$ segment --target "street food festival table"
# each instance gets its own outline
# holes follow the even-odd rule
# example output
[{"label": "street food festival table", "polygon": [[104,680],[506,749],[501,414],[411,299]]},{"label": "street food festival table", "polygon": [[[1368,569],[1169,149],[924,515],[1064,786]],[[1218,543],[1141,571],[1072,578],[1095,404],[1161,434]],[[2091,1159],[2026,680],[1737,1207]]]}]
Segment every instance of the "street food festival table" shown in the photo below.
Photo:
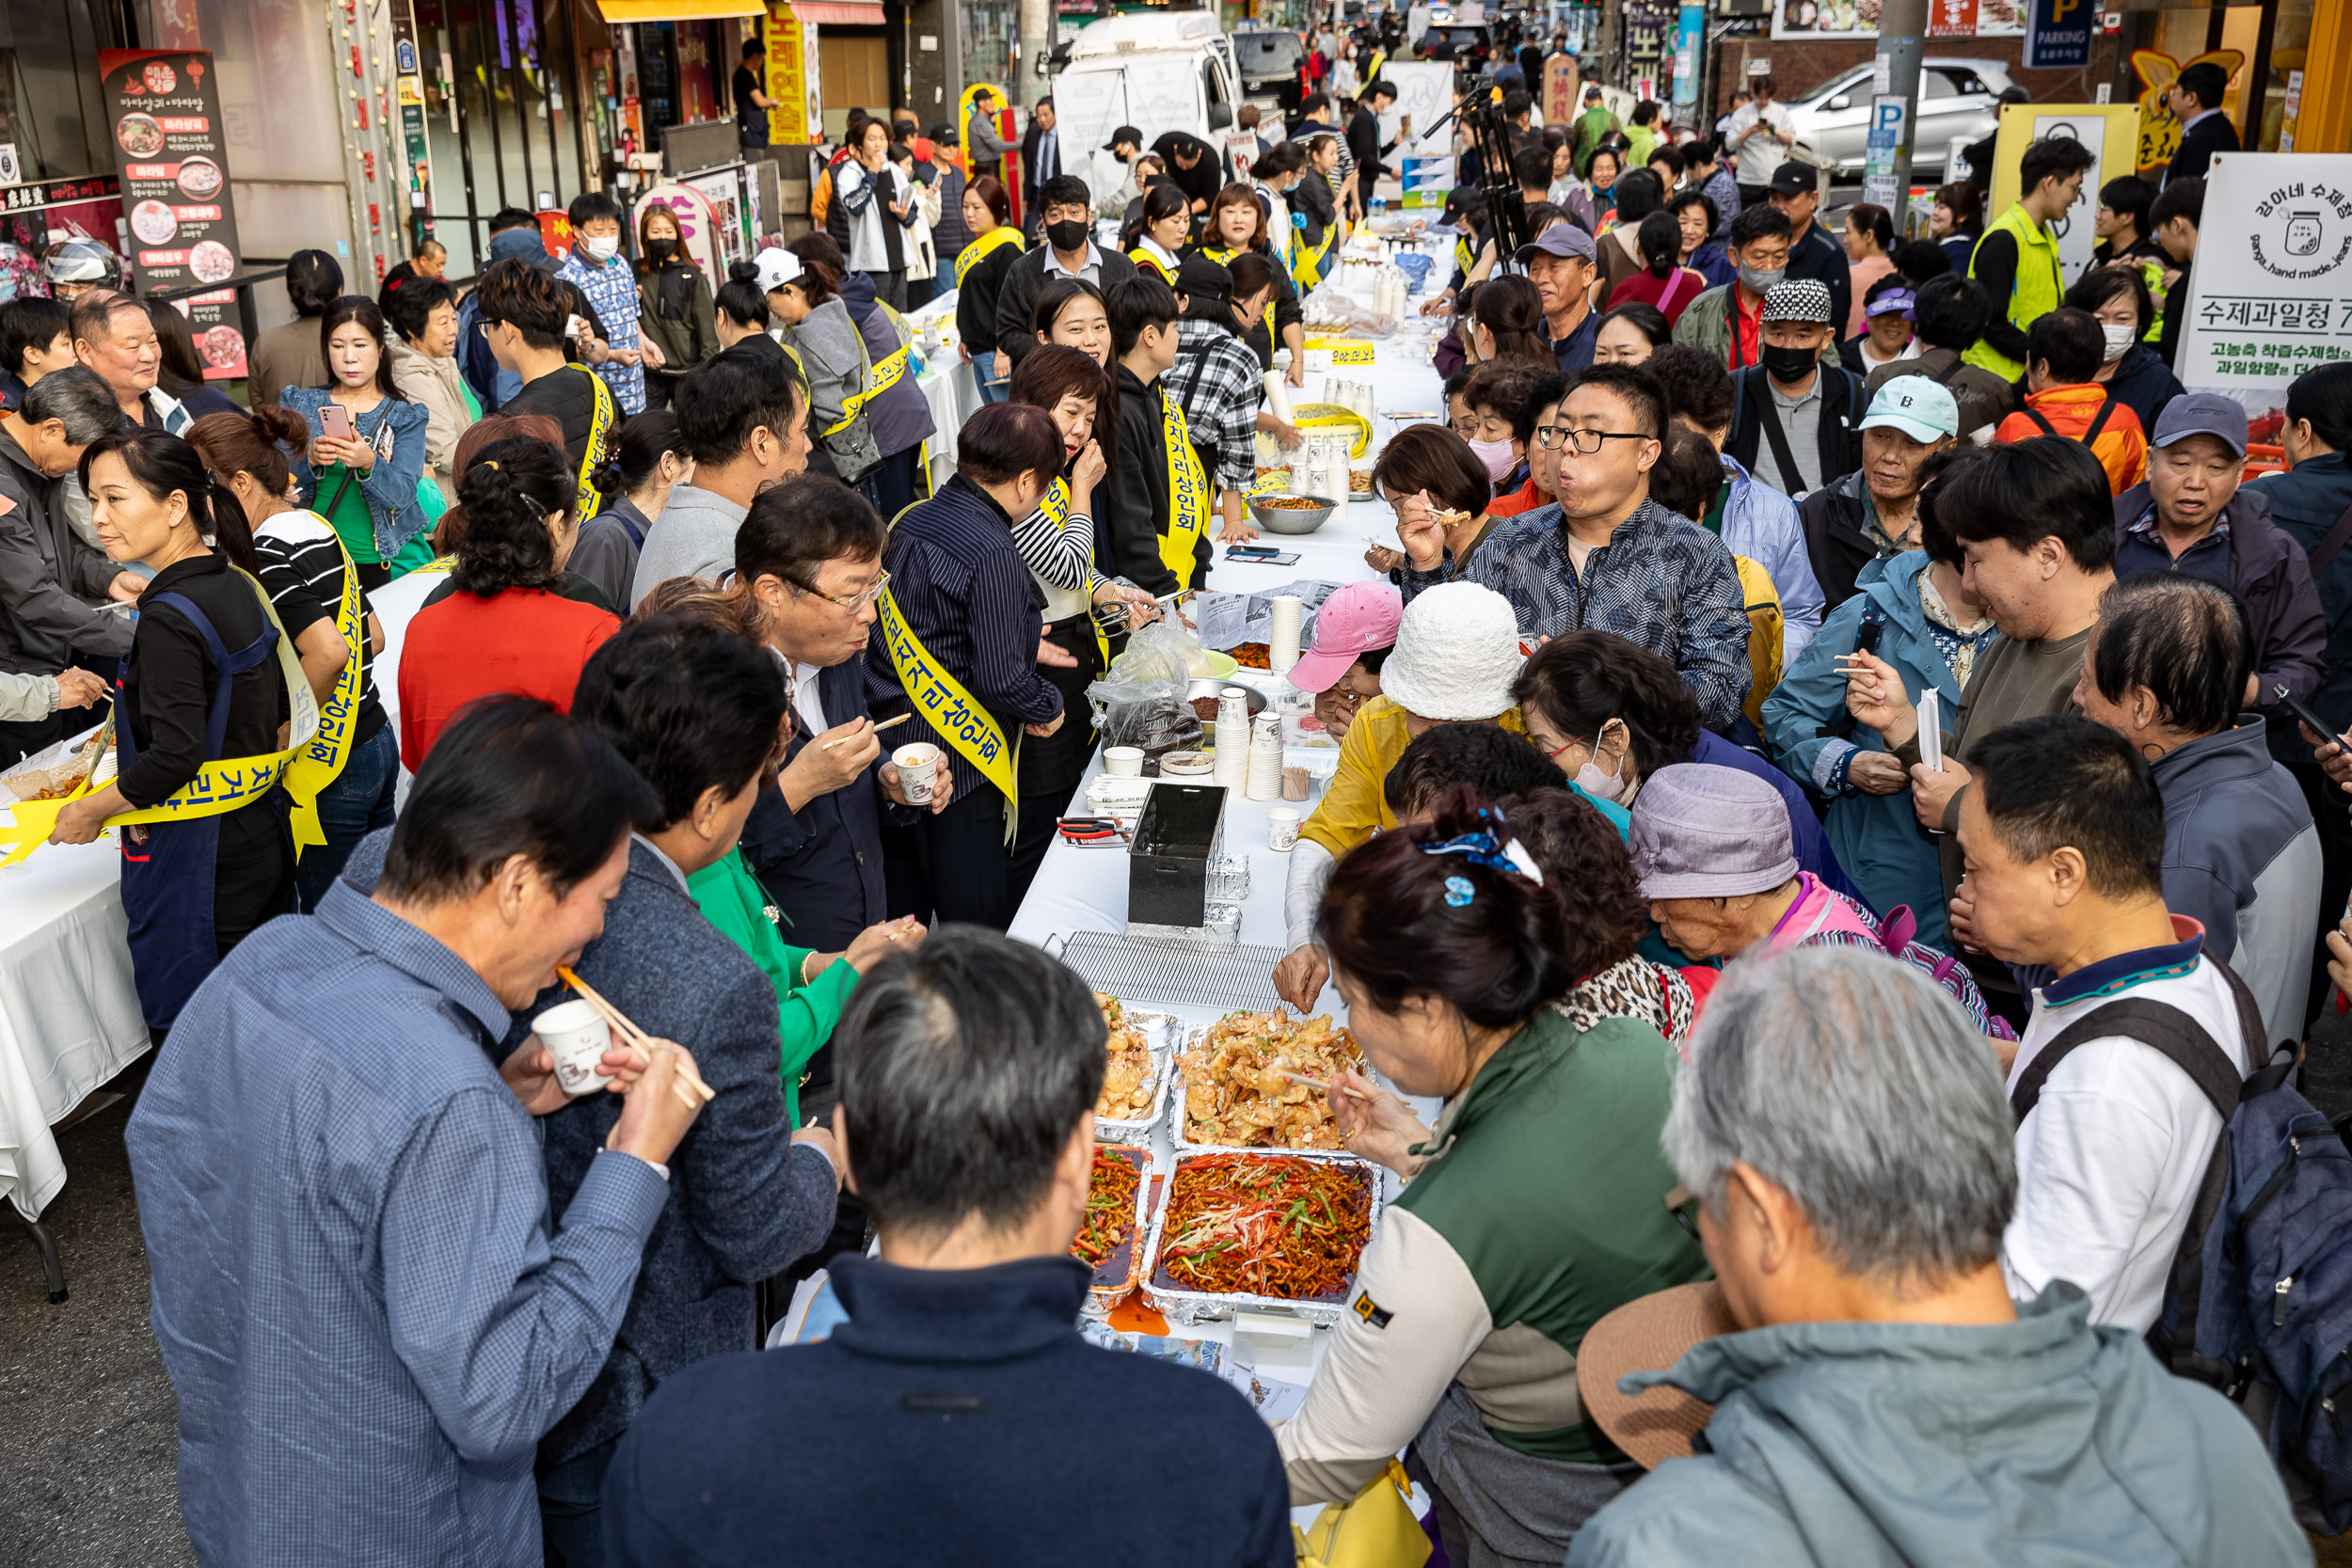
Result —
[{"label": "street food festival table", "polygon": [[[1011,935],[1057,952],[1096,988],[1117,993],[1131,1006],[1171,1013],[1184,1030],[1207,1023],[1232,1009],[1275,1007],[1270,968],[1284,948],[1283,888],[1291,857],[1267,848],[1268,813],[1286,802],[1249,800],[1234,790],[1225,803],[1223,852],[1246,859],[1249,874],[1235,948],[1221,952],[1125,939],[1129,861],[1121,847],[1054,842],[1010,928]],[[1262,535],[1262,542],[1299,555],[1296,563],[1278,566],[1232,562],[1219,546],[1206,581],[1211,593],[1267,593],[1302,580],[1343,584],[1375,577],[1363,556],[1368,545],[1395,545],[1393,515],[1386,503],[1359,496],[1339,510],[1311,536]],[[1260,1386],[1291,1385],[1287,1400],[1266,1405],[1268,1412],[1295,1406],[1299,1386],[1310,1383],[1329,1342],[1329,1331],[1251,1312],[1187,1325],[1159,1320],[1136,1294],[1112,1315],[1111,1326],[1136,1333],[1217,1341],[1247,1355]],[[1416,330],[1410,338],[1378,341],[1374,363],[1333,372],[1372,386],[1375,411],[1443,418],[1440,379],[1427,361],[1426,336]],[[1307,767],[1315,777],[1311,800],[1286,803],[1303,816],[1312,810],[1337,761],[1337,749],[1327,742],[1285,748],[1285,765]],[[1174,1166],[1170,1125],[1182,1110],[1171,1086],[1171,1108],[1152,1135],[1152,1175],[1165,1178]],[[1267,672],[1241,670],[1228,683],[1253,686],[1274,697],[1287,683]],[[1367,461],[1405,421],[1375,417]],[[1086,786],[1104,768],[1099,748],[1068,810],[1084,814]],[[1293,404],[1319,401],[1326,375],[1310,373],[1307,387],[1291,391]],[[1347,1017],[1336,989],[1327,986],[1313,1010]],[[1415,1097],[1416,1113],[1434,1125],[1438,1102]],[[1382,1171],[1383,1193],[1393,1198],[1397,1180]],[[1316,1509],[1295,1510],[1298,1524],[1311,1524]]]}]

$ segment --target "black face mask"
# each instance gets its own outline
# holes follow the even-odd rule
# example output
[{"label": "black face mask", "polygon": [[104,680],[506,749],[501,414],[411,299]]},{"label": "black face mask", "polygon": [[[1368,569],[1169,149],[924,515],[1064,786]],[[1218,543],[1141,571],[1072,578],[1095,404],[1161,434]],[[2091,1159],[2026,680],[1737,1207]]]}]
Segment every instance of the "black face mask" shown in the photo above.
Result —
[{"label": "black face mask", "polygon": [[677,242],[674,237],[650,237],[646,242],[646,249],[650,257],[657,261],[665,261],[676,250]]},{"label": "black face mask", "polygon": [[1045,235],[1055,248],[1065,253],[1079,251],[1086,244],[1089,226],[1081,220],[1063,219],[1044,225]]},{"label": "black face mask", "polygon": [[1819,364],[1818,350],[1799,347],[1786,347],[1765,344],[1760,348],[1759,360],[1772,378],[1785,384],[1800,381]]}]

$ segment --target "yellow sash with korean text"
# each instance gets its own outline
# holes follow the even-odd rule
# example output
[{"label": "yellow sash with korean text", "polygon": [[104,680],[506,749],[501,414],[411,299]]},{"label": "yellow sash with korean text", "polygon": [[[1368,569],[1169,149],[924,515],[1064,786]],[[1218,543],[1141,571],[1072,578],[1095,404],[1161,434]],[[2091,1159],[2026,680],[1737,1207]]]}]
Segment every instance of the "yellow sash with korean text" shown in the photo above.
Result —
[{"label": "yellow sash with korean text", "polygon": [[319,794],[338,778],[347,763],[356,734],[365,677],[366,628],[357,567],[338,538],[338,546],[343,562],[342,584],[335,623],[347,653],[333,693],[319,713],[317,733],[298,750],[285,773],[285,787],[294,805],[290,823],[297,860],[307,846],[326,844],[315,803]]},{"label": "yellow sash with korean text", "polygon": [[1023,242],[1022,230],[1007,224],[993,229],[968,244],[958,255],[953,265],[957,287],[961,288],[969,272],[983,260],[1008,244],[1020,249]]},{"label": "yellow sash with korean text", "polygon": [[988,713],[928,650],[905,620],[886,585],[877,599],[878,619],[896,675],[911,699],[915,715],[946,738],[954,750],[1004,795],[1010,806],[1018,803],[1018,785],[1014,749]]},{"label": "yellow sash with korean text", "polygon": [[577,522],[584,522],[597,515],[603,499],[592,481],[596,470],[603,465],[616,415],[616,403],[602,377],[583,364],[572,362],[570,367],[587,374],[593,387],[594,400],[591,427],[577,478],[575,512]]},{"label": "yellow sash with korean text", "polygon": [[[1039,503],[1040,510],[1058,532],[1068,523],[1073,498],[1067,479],[1057,475]],[[1110,659],[1108,635],[1100,620],[1096,618],[1093,622],[1096,640],[1104,666],[1106,670]],[[1100,580],[1089,570],[1089,591]]]},{"label": "yellow sash with korean text", "polygon": [[1199,566],[1196,546],[1206,531],[1210,506],[1208,481],[1190,438],[1184,412],[1178,402],[1155,383],[1163,411],[1163,439],[1168,477],[1169,515],[1160,536],[1159,552],[1163,563],[1174,574],[1180,589],[1190,589]]},{"label": "yellow sash with korean text", "polygon": [[[275,650],[292,717],[289,747],[278,752],[203,763],[190,782],[152,807],[129,810],[105,818],[104,826],[185,821],[219,815],[255,803],[284,780],[291,763],[319,735],[320,711],[294,649],[262,586],[240,568],[230,568],[251,586],[270,625],[278,631]],[[48,840],[64,807],[92,791],[91,777],[87,777],[66,800],[16,802],[0,808],[9,813],[13,821],[0,825],[0,867],[21,861]],[[312,801],[296,806],[296,844],[307,829],[310,843],[323,843]]]}]

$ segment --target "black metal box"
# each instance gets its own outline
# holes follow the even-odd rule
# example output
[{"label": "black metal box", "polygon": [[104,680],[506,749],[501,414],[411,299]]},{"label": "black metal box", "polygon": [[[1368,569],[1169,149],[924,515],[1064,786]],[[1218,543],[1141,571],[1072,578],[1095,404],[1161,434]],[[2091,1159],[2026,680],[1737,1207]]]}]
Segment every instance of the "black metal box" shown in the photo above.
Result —
[{"label": "black metal box", "polygon": [[1227,789],[1217,784],[1179,783],[1162,779],[1152,787],[1137,823],[1130,853],[1129,924],[1199,927],[1204,924],[1209,867],[1220,849]]}]

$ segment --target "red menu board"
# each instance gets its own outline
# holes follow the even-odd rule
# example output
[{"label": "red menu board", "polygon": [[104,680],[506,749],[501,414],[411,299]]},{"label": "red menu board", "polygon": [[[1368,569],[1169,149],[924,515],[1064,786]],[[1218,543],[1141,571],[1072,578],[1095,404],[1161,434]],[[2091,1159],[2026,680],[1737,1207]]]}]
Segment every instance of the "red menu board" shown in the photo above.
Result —
[{"label": "red menu board", "polygon": [[[240,258],[215,73],[209,51],[100,51],[103,93],[115,148],[132,263],[144,293],[228,281],[239,272]],[[246,375],[245,341],[238,326],[234,291],[223,288],[177,302],[187,319],[207,379],[231,379]]]}]

